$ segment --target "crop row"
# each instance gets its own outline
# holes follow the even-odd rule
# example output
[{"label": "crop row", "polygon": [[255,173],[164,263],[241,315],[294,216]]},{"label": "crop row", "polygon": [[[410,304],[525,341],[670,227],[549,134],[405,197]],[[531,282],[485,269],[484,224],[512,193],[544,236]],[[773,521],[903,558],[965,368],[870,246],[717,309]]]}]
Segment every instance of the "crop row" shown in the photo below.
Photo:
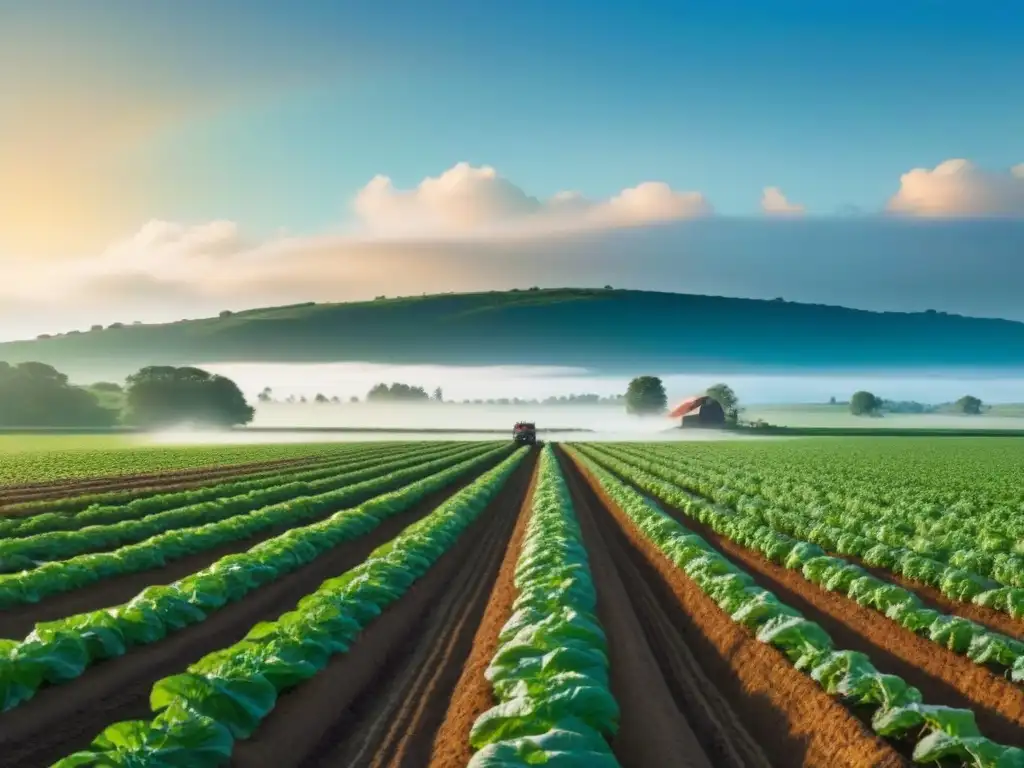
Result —
[{"label": "crop row", "polygon": [[966,656],[977,664],[998,666],[1010,670],[1014,681],[1024,682],[1024,642],[994,631],[963,617],[948,615],[924,605],[918,596],[903,587],[877,578],[861,567],[844,559],[828,555],[817,545],[780,533],[757,517],[716,506],[674,484],[673,473],[652,463],[632,458],[623,460],[613,453],[588,447],[582,450],[590,457],[619,474],[627,474],[634,484],[734,542],[762,554],[768,559],[789,569],[798,571],[810,582],[828,591],[844,594],[863,607],[876,611],[908,630],[928,639],[940,646]]},{"label": "crop row", "polygon": [[382,443],[369,445],[355,444],[327,455],[289,461],[285,466],[276,462],[268,467],[267,463],[240,465],[237,469],[228,466],[205,472],[193,472],[183,476],[177,475],[169,479],[157,478],[143,484],[133,477],[126,477],[98,487],[72,487],[65,489],[53,489],[38,499],[4,504],[0,521],[0,534],[6,536],[82,527],[75,522],[82,514],[99,514],[93,522],[109,522],[101,516],[125,508],[139,509],[139,505],[131,506],[133,502],[145,501],[154,506],[147,508],[147,513],[161,511],[160,503],[167,503],[166,497],[182,491],[192,491],[195,501],[216,497],[216,487],[240,483],[253,483],[250,489],[262,487],[256,483],[262,480],[291,476],[297,478],[327,467],[372,456],[382,456],[409,450],[409,444]]},{"label": "crop row", "polygon": [[201,659],[182,673],[155,682],[149,701],[155,716],[150,720],[120,722],[107,727],[86,751],[75,753],[57,762],[54,767],[172,764],[201,767],[219,765],[230,759],[235,740],[248,738],[275,706],[278,696],[316,675],[336,655],[346,653],[364,628],[399,598],[446,552],[499,492],[528,450],[523,447],[389,542],[376,549],[362,564],[326,582],[299,602],[298,607],[272,622],[257,623],[241,641]]},{"label": "crop row", "polygon": [[[69,441],[48,437],[40,440],[38,449],[20,449],[4,453],[0,465],[0,489],[4,486],[106,477],[113,478],[144,473],[163,472],[329,454],[339,448],[339,444],[284,444],[200,446],[142,446],[127,444],[122,448],[96,449],[89,445],[93,438],[72,439],[76,445],[67,447]],[[19,446],[26,441],[19,439]]]},{"label": "crop row", "polygon": [[371,448],[346,451],[310,466],[279,468],[251,475],[223,478],[195,488],[151,492],[147,495],[125,501],[117,500],[86,505],[75,513],[68,513],[63,510],[51,511],[43,506],[52,502],[40,502],[34,505],[30,515],[23,516],[21,507],[17,517],[0,518],[0,536],[7,538],[18,538],[56,531],[74,530],[92,525],[108,524],[147,516],[179,507],[242,494],[295,482],[309,482],[333,476],[341,469],[351,470],[371,466],[373,462],[412,452],[408,444],[381,449]]},{"label": "crop row", "polygon": [[[706,475],[714,483],[714,476],[728,475],[734,493],[764,497],[767,502],[791,510],[798,510],[828,524],[863,531],[862,535],[893,546],[898,545],[926,557],[969,569],[1010,586],[1024,586],[1024,552],[1018,551],[1018,543],[1024,536],[1024,505],[1020,493],[1023,477],[1012,483],[998,501],[978,502],[986,496],[986,483],[995,482],[991,477],[979,478],[971,496],[942,503],[944,478],[928,474],[926,486],[916,486],[904,476],[901,486],[880,497],[873,485],[850,483],[809,468],[782,468],[769,463],[728,459],[712,455],[685,459],[675,450],[655,449],[652,454],[668,457]],[[891,471],[904,470],[901,465]]]},{"label": "crop row", "polygon": [[[856,556],[869,565],[887,569],[908,579],[935,587],[948,597],[1001,611],[1015,618],[1024,618],[1024,588],[1007,584],[1021,583],[1024,570],[1024,559],[1014,554],[981,555],[970,546],[953,554],[946,562],[901,545],[891,523],[874,519],[865,519],[849,514],[824,519],[801,510],[772,508],[763,497],[736,491],[730,473],[711,472],[688,464],[683,472],[675,465],[669,470],[667,458],[653,461],[631,449],[615,447],[616,455],[629,456],[632,462],[645,462],[645,466],[687,489],[763,522],[777,531],[807,541],[837,554]],[[994,580],[972,570],[980,557],[990,558],[996,575],[1006,582]]]},{"label": "crop row", "polygon": [[[913,759],[924,764],[952,757],[977,768],[1007,768],[1024,765],[1024,749],[994,743],[979,732],[973,711],[925,704],[919,691],[897,676],[880,673],[864,653],[837,650],[827,632],[754,582],[750,575],[733,565],[703,538],[685,529],[652,502],[582,453],[570,448],[569,452],[584,466],[642,534],[643,534],[735,622],[754,632],[758,640],[777,649],[831,695],[839,695],[851,704],[871,710],[871,726],[878,735],[914,743]],[[624,465],[623,475],[632,482],[634,472]]]},{"label": "crop row", "polygon": [[214,548],[228,542],[241,540],[281,526],[290,526],[315,519],[449,467],[470,456],[501,449],[488,443],[427,461],[417,457],[397,464],[381,466],[360,481],[350,476],[336,488],[315,495],[301,496],[255,509],[251,505],[232,509],[232,515],[218,521],[166,532],[137,543],[106,552],[79,555],[66,560],[48,563],[29,571],[0,576],[0,610],[14,606],[37,602],[47,596],[69,591],[112,577],[161,567],[170,561]]},{"label": "crop row", "polygon": [[0,640],[0,711],[8,710],[31,698],[43,684],[61,684],[77,677],[95,662],[123,655],[132,647],[154,643],[183,628],[202,621],[217,610],[307,564],[334,547],[368,533],[386,519],[407,510],[426,495],[444,487],[469,472],[495,460],[506,448],[500,448],[471,458],[394,491],[382,494],[356,507],[336,512],[325,520],[305,526],[293,528],[246,551],[221,558],[208,567],[171,584],[148,587],[127,603],[39,624],[23,642]]},{"label": "crop row", "polygon": [[478,750],[468,768],[547,764],[585,765],[597,768],[619,766],[606,741],[617,732],[620,710],[610,691],[606,637],[596,618],[596,595],[582,538],[568,491],[550,444],[542,450],[530,516],[513,580],[518,592],[512,614],[499,633],[499,645],[486,673],[499,703],[476,719],[470,738],[472,747]]},{"label": "crop row", "polygon": [[358,463],[358,470],[344,466],[327,469],[325,478],[305,482],[281,482],[266,488],[184,505],[140,517],[111,523],[90,525],[78,530],[56,531],[0,541],[0,561],[7,572],[32,569],[39,561],[52,562],[87,552],[111,549],[144,540],[161,533],[223,520],[267,505],[317,494],[356,483],[388,471],[393,471],[417,464],[436,455],[443,456],[475,449],[464,447],[448,448],[427,452],[414,451],[383,462],[373,459]]}]

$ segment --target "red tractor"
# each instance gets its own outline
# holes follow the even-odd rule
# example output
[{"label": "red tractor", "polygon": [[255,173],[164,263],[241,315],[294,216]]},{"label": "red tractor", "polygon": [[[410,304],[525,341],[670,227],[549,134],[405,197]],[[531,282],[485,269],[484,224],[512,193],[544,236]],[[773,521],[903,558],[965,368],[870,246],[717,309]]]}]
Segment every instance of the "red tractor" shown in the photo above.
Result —
[{"label": "red tractor", "polygon": [[519,445],[528,445],[532,446],[536,444],[536,429],[534,423],[526,422],[519,422],[514,425],[513,432],[513,441]]}]

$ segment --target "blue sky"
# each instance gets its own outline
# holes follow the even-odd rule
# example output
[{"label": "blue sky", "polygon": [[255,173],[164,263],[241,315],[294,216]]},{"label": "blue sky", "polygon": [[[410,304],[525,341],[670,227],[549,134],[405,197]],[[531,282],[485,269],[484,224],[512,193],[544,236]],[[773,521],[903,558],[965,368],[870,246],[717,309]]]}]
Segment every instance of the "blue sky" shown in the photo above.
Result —
[{"label": "blue sky", "polygon": [[401,191],[462,163],[491,167],[525,193],[543,200],[565,189],[602,201],[643,182],[660,181],[674,190],[699,192],[721,216],[760,216],[762,189],[775,186],[810,215],[882,211],[900,188],[901,175],[959,157],[997,175],[1024,161],[1024,18],[1019,2],[861,1],[606,2],[573,0],[500,4],[464,0],[284,3],[259,0],[82,3],[0,0],[0,90],[14,95],[0,104],[0,197],[0,259],[91,258],[155,220],[193,225],[226,220],[259,241],[280,230],[308,237],[348,227],[353,197],[375,176],[383,173]]}]

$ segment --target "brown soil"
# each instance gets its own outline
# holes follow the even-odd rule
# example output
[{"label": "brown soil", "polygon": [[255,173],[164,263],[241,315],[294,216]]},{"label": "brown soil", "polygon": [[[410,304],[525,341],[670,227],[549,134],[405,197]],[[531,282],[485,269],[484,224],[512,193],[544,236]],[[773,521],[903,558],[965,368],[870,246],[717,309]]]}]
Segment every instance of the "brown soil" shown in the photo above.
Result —
[{"label": "brown soil", "polygon": [[941,593],[938,589],[906,578],[883,568],[869,566],[858,558],[846,555],[841,557],[862,567],[877,578],[900,586],[916,594],[927,607],[971,620],[993,631],[1024,640],[1024,620],[1014,618],[1003,612],[950,598]]},{"label": "brown soil", "polygon": [[[163,567],[104,579],[83,588],[52,595],[37,603],[24,605],[0,612],[0,638],[22,638],[32,631],[35,624],[120,604],[129,600],[146,587],[157,584],[167,584],[203,569],[224,556],[243,552],[266,540],[277,536],[295,526],[283,523],[255,536],[225,543],[218,547],[170,561]],[[361,503],[359,498],[348,502],[344,507],[332,507],[318,516],[301,521],[303,526],[325,519],[341,509],[353,507]],[[477,474],[497,464],[502,457],[496,457],[477,470]],[[460,487],[470,482],[467,476],[460,480]]]},{"label": "brown soil", "polygon": [[118,721],[152,717],[148,702],[152,683],[166,676],[184,671],[187,666],[209,653],[237,642],[258,622],[276,619],[326,580],[361,564],[373,549],[395,537],[401,530],[430,513],[437,505],[474,480],[475,476],[466,476],[443,490],[431,494],[409,511],[388,519],[364,537],[342,544],[298,570],[247,595],[244,599],[212,613],[204,622],[186,628],[154,644],[137,648],[123,657],[95,665],[74,681],[42,690],[30,701],[0,716],[0,768],[42,768],[60,757],[85,748],[105,726]]},{"label": "brown soil", "polygon": [[[347,464],[372,458],[374,454],[358,457],[347,457],[340,453],[332,455],[262,462],[239,465],[223,465],[212,468],[188,470],[155,476],[127,475],[90,484],[71,482],[55,487],[15,493],[0,493],[0,516],[13,517],[26,517],[52,510],[45,506],[37,506],[37,502],[60,501],[77,496],[86,497],[81,504],[73,507],[59,505],[56,511],[73,514],[96,502],[95,495],[117,494],[111,503],[121,503],[149,496],[190,490],[226,480],[255,480],[263,476],[269,476],[286,469],[293,469],[297,472],[313,471],[321,467]],[[381,452],[382,456],[391,456],[393,452]]]},{"label": "brown soil", "polygon": [[494,705],[493,689],[484,674],[498,648],[501,629],[511,616],[514,602],[518,593],[514,584],[515,571],[529,519],[536,479],[535,473],[504,557],[480,625],[473,640],[473,645],[451,698],[444,718],[435,738],[429,764],[433,768],[467,765],[473,753],[469,743],[469,735],[477,718]]},{"label": "brown soil", "polygon": [[[868,565],[856,556],[828,552],[831,556],[846,560],[863,568],[875,577],[902,587],[916,594],[927,607],[971,620],[993,631],[1024,640],[1024,619],[1015,619],[1003,612],[950,598],[934,587],[906,578],[885,568]],[[699,494],[681,488],[684,492],[706,503],[715,504],[713,500]]]},{"label": "brown soil", "polygon": [[[634,526],[584,471],[587,482],[603,503],[595,515],[607,542],[616,540],[672,619],[673,630],[693,656],[706,681],[689,684],[705,695],[714,689],[732,717],[721,719],[721,704],[709,704],[719,718],[717,728],[747,733],[772,766],[887,768],[910,764],[898,752],[867,730],[854,714],[819,688],[815,682],[794,668],[778,651],[757,641],[748,631],[734,622]],[[705,716],[710,724],[697,729],[703,739],[738,744],[736,737],[704,732],[717,726],[710,717]],[[687,709],[687,718],[698,713]]]},{"label": "brown soil", "polygon": [[536,450],[513,474],[502,492],[458,540],[410,590],[367,628],[348,653],[335,658],[327,668],[311,680],[283,696],[252,739],[236,744],[232,764],[243,768],[293,766],[423,766],[429,761],[433,742],[469,654],[516,521],[521,512],[536,462]]},{"label": "brown soil", "polygon": [[156,490],[185,483],[195,483],[219,477],[250,474],[279,469],[323,463],[334,458],[342,458],[340,454],[335,457],[316,456],[288,459],[283,459],[180,470],[162,473],[125,475],[89,480],[70,480],[24,487],[8,486],[0,489],[0,505],[4,506],[32,501],[65,498],[74,495],[91,495],[114,492],[139,490],[143,491]]},{"label": "brown soil", "polygon": [[824,590],[804,578],[802,574],[771,562],[758,553],[743,547],[667,505],[661,506],[682,524],[705,538],[723,554],[754,577],[757,583],[825,629],[839,648],[865,652],[882,672],[897,675],[920,690],[928,703],[973,710],[980,728],[986,736],[1007,745],[1024,743],[1024,690],[986,668],[907,630],[878,612],[861,606],[844,595]]},{"label": "brown soil", "polygon": [[[598,619],[607,636],[611,687],[621,712],[620,726],[610,745],[623,768],[641,768],[652,765],[674,768],[709,768],[713,765],[732,766],[765,765],[763,758],[758,761],[756,749],[740,726],[733,729],[746,746],[753,747],[754,762],[745,762],[734,748],[708,750],[709,741],[718,743],[721,731],[701,734],[712,739],[700,738],[695,733],[703,731],[711,711],[703,700],[701,688],[707,681],[687,675],[688,669],[680,679],[662,651],[677,651],[670,639],[666,648],[651,639],[670,622],[662,606],[649,602],[650,586],[629,560],[625,549],[609,526],[607,512],[567,458],[562,463],[582,531],[598,596]],[[675,697],[678,691],[686,691],[693,696]]]}]

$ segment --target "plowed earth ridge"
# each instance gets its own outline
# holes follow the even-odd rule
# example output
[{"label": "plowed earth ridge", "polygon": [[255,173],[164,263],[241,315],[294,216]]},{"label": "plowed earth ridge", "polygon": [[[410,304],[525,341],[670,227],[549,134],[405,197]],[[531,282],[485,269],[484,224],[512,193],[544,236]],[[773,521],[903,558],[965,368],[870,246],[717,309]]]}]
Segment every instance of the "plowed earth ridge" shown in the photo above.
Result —
[{"label": "plowed earth ridge", "polygon": [[[894,748],[872,734],[852,712],[824,692],[815,682],[793,667],[784,656],[735,623],[680,570],[635,528],[627,516],[603,493],[599,483],[569,460],[565,462],[571,482],[585,482],[600,503],[584,504],[580,522],[587,517],[588,506],[614,556],[617,548],[619,573],[631,579],[627,583],[631,599],[644,594],[644,584],[655,597],[676,638],[669,641],[688,650],[702,675],[678,680],[673,687],[691,724],[701,723],[698,729],[706,752],[723,740],[738,746],[743,731],[760,751],[739,756],[750,765],[763,765],[762,759],[774,767],[885,768],[910,764]],[[685,701],[687,695],[694,699],[702,693],[713,718]],[[666,642],[644,625],[649,642]],[[678,673],[668,665],[663,672],[669,680]],[[642,605],[637,615],[644,616],[643,599],[634,599]],[[696,686],[697,695],[688,691]]]},{"label": "plowed earth ridge", "polygon": [[1004,744],[1024,744],[1024,689],[989,669],[908,630],[877,611],[862,606],[842,593],[825,590],[805,578],[802,573],[772,562],[759,553],[738,544],[668,504],[659,501],[660,506],[682,525],[707,540],[724,556],[751,575],[759,585],[824,628],[840,648],[864,652],[882,672],[897,675],[920,690],[928,703],[973,710],[980,730],[991,739]]},{"label": "plowed earth ridge", "polygon": [[231,465],[221,465],[153,474],[129,474],[91,480],[70,480],[32,486],[8,486],[0,489],[0,511],[8,515],[4,507],[27,502],[122,491],[137,491],[141,495],[196,487],[220,478],[246,477],[250,475],[277,469],[314,467],[331,460],[344,458],[343,451],[328,455],[319,455],[296,458],[271,460]]},{"label": "plowed earth ridge", "polygon": [[[255,590],[239,601],[215,611],[204,621],[181,630],[156,643],[134,649],[122,657],[96,664],[76,680],[40,691],[32,700],[9,712],[0,714],[0,768],[41,768],[74,751],[85,748],[104,727],[117,721],[150,717],[149,694],[154,681],[178,673],[207,654],[237,642],[257,623],[274,619],[293,608],[301,598],[317,589],[324,580],[337,576],[361,563],[375,548],[397,536],[404,528],[431,513],[439,504],[475,480],[488,467],[483,467],[423,499],[412,509],[391,517],[365,536],[343,543],[283,578]],[[166,569],[150,573],[149,583],[167,583],[174,579],[158,576]]]},{"label": "plowed earth ridge", "polygon": [[[106,578],[80,589],[48,596],[38,603],[28,604],[0,612],[0,638],[22,638],[31,631],[35,624],[123,603],[132,598],[146,587],[156,584],[167,584],[203,569],[225,556],[246,551],[257,544],[279,535],[295,526],[282,523],[250,537],[227,542],[215,548],[172,560],[162,567]],[[300,525],[309,525],[324,519],[342,509],[358,505],[358,500],[341,507],[331,507],[314,517],[304,519]],[[470,481],[462,478],[457,487],[463,487]],[[490,467],[497,463],[496,459],[479,471]]]},{"label": "plowed earth ridge", "polygon": [[521,515],[538,454],[535,450],[513,473],[505,487],[455,543],[411,589],[368,626],[347,653],[337,657],[313,679],[281,697],[277,705],[252,738],[236,745],[232,765],[244,768],[295,766],[423,766],[428,763],[435,737],[442,724],[448,704],[471,651],[474,638],[496,580],[516,519]]}]

